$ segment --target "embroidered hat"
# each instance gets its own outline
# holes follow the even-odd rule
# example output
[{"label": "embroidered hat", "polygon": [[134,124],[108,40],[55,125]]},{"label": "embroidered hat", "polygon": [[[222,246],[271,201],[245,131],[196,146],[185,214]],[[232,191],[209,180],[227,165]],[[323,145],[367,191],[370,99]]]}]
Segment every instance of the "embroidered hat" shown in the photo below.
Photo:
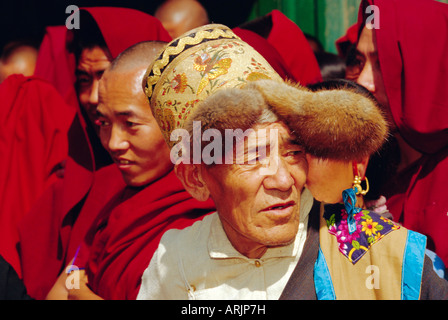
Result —
[{"label": "embroidered hat", "polygon": [[169,146],[173,147],[176,142],[170,140],[171,132],[178,128],[182,128],[185,121],[200,101],[222,88],[231,88],[240,87],[251,81],[263,79],[282,81],[282,79],[259,53],[233,33],[231,29],[223,25],[215,24],[210,24],[192,30],[169,43],[156,59],[148,68],[143,80],[143,88],[149,100],[151,109]]}]

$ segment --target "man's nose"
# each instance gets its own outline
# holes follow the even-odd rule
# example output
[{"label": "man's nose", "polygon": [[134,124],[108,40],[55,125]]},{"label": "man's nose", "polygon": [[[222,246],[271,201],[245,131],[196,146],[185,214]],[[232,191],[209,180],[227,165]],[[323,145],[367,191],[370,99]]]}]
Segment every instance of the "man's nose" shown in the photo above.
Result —
[{"label": "man's nose", "polygon": [[290,168],[285,162],[285,160],[281,159],[271,159],[269,163],[271,170],[267,171],[266,176],[263,183],[266,189],[276,189],[282,191],[288,191],[293,186],[294,182]]},{"label": "man's nose", "polygon": [[356,81],[359,84],[363,86],[372,93],[374,94],[376,90],[375,82],[374,81],[374,75],[371,63],[367,63],[361,71]]},{"label": "man's nose", "polygon": [[98,79],[94,79],[92,82],[92,84],[89,99],[89,103],[93,106],[97,106],[98,104],[98,95],[99,85],[99,81]]},{"label": "man's nose", "polygon": [[112,126],[108,143],[108,147],[111,152],[123,151],[129,148],[129,144],[126,133],[117,126]]}]

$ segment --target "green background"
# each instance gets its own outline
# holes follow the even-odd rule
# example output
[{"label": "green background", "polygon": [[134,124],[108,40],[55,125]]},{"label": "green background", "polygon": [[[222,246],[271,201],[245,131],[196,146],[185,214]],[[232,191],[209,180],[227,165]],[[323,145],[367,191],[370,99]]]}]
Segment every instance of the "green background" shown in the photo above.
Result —
[{"label": "green background", "polygon": [[[249,20],[265,15],[274,9],[278,9],[299,26],[303,32],[314,36],[318,38],[326,51],[337,53],[335,45],[335,41],[340,37],[345,34],[347,29],[357,21],[358,10],[361,0],[256,0],[250,13]],[[442,2],[448,3],[448,0],[438,0]]]}]

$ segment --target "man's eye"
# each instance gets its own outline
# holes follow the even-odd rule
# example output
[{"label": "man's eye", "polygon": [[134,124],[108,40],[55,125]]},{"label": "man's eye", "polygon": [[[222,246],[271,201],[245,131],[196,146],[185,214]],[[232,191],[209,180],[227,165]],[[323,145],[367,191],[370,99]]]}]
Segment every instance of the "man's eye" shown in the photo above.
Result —
[{"label": "man's eye", "polygon": [[130,121],[126,121],[126,126],[130,127],[131,128],[137,126],[138,124],[134,122]]},{"label": "man's eye", "polygon": [[303,154],[304,152],[301,150],[292,150],[288,152],[287,155],[290,156],[299,156]]},{"label": "man's eye", "polygon": [[82,86],[86,86],[86,85],[90,84],[91,80],[91,78],[86,76],[80,76],[78,77],[77,77],[76,81],[78,85]]}]

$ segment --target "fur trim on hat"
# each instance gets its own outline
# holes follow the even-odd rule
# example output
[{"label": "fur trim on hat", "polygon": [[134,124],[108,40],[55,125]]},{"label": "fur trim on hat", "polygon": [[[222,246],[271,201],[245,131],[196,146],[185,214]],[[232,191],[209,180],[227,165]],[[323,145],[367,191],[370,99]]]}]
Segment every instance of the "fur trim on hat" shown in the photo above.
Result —
[{"label": "fur trim on hat", "polygon": [[193,131],[193,121],[200,121],[202,131],[213,128],[219,130],[222,134],[225,129],[240,129],[244,131],[252,127],[260,117],[263,111],[269,107],[264,100],[262,95],[256,90],[243,90],[236,88],[231,88],[227,89],[223,89],[210,96],[203,101],[199,103],[185,123],[183,128],[187,130],[192,137]]},{"label": "fur trim on hat", "polygon": [[267,80],[260,80],[247,85],[246,88],[251,89],[256,88],[263,96],[272,109],[287,125],[300,143],[304,146],[308,153],[321,158],[328,158],[347,161],[352,160],[358,160],[369,156],[378,151],[386,139],[388,132],[386,120],[374,101],[361,94],[348,89],[326,90],[312,92],[305,88],[295,85]]},{"label": "fur trim on hat", "polygon": [[374,101],[361,94],[348,89],[326,90],[314,92],[298,85],[271,80],[251,81],[241,89],[235,88],[223,89],[210,96],[200,103],[183,126],[193,138],[193,121],[200,121],[202,131],[213,128],[223,133],[225,129],[240,129],[244,131],[250,128],[257,122],[264,111],[270,110],[277,116],[275,121],[282,120],[289,128],[299,144],[303,146],[308,153],[321,158],[327,158],[346,161],[359,160],[370,155],[379,150],[386,138],[388,133],[386,121],[381,112]]},{"label": "fur trim on hat", "polygon": [[[244,90],[233,88],[220,90],[208,97],[198,105],[184,123],[183,128],[188,131],[190,139],[188,146],[184,144],[184,148],[190,149],[189,154],[190,160],[194,160],[194,146],[200,145],[201,154],[205,147],[210,142],[202,140],[202,135],[209,129],[217,130],[220,134],[213,137],[213,140],[219,138],[223,139],[220,144],[221,150],[214,149],[215,153],[213,157],[217,157],[216,152],[219,151],[222,156],[226,157],[228,151],[233,150],[228,148],[226,138],[226,130],[233,130],[228,133],[232,135],[232,147],[234,138],[237,142],[242,141],[247,134],[247,130],[252,128],[254,124],[259,122],[266,118],[266,110],[275,118],[273,122],[277,120],[276,115],[272,113],[258,90]],[[217,161],[228,161],[223,158],[213,160]],[[195,133],[194,130],[198,130],[199,127],[201,131],[200,134]]]}]

